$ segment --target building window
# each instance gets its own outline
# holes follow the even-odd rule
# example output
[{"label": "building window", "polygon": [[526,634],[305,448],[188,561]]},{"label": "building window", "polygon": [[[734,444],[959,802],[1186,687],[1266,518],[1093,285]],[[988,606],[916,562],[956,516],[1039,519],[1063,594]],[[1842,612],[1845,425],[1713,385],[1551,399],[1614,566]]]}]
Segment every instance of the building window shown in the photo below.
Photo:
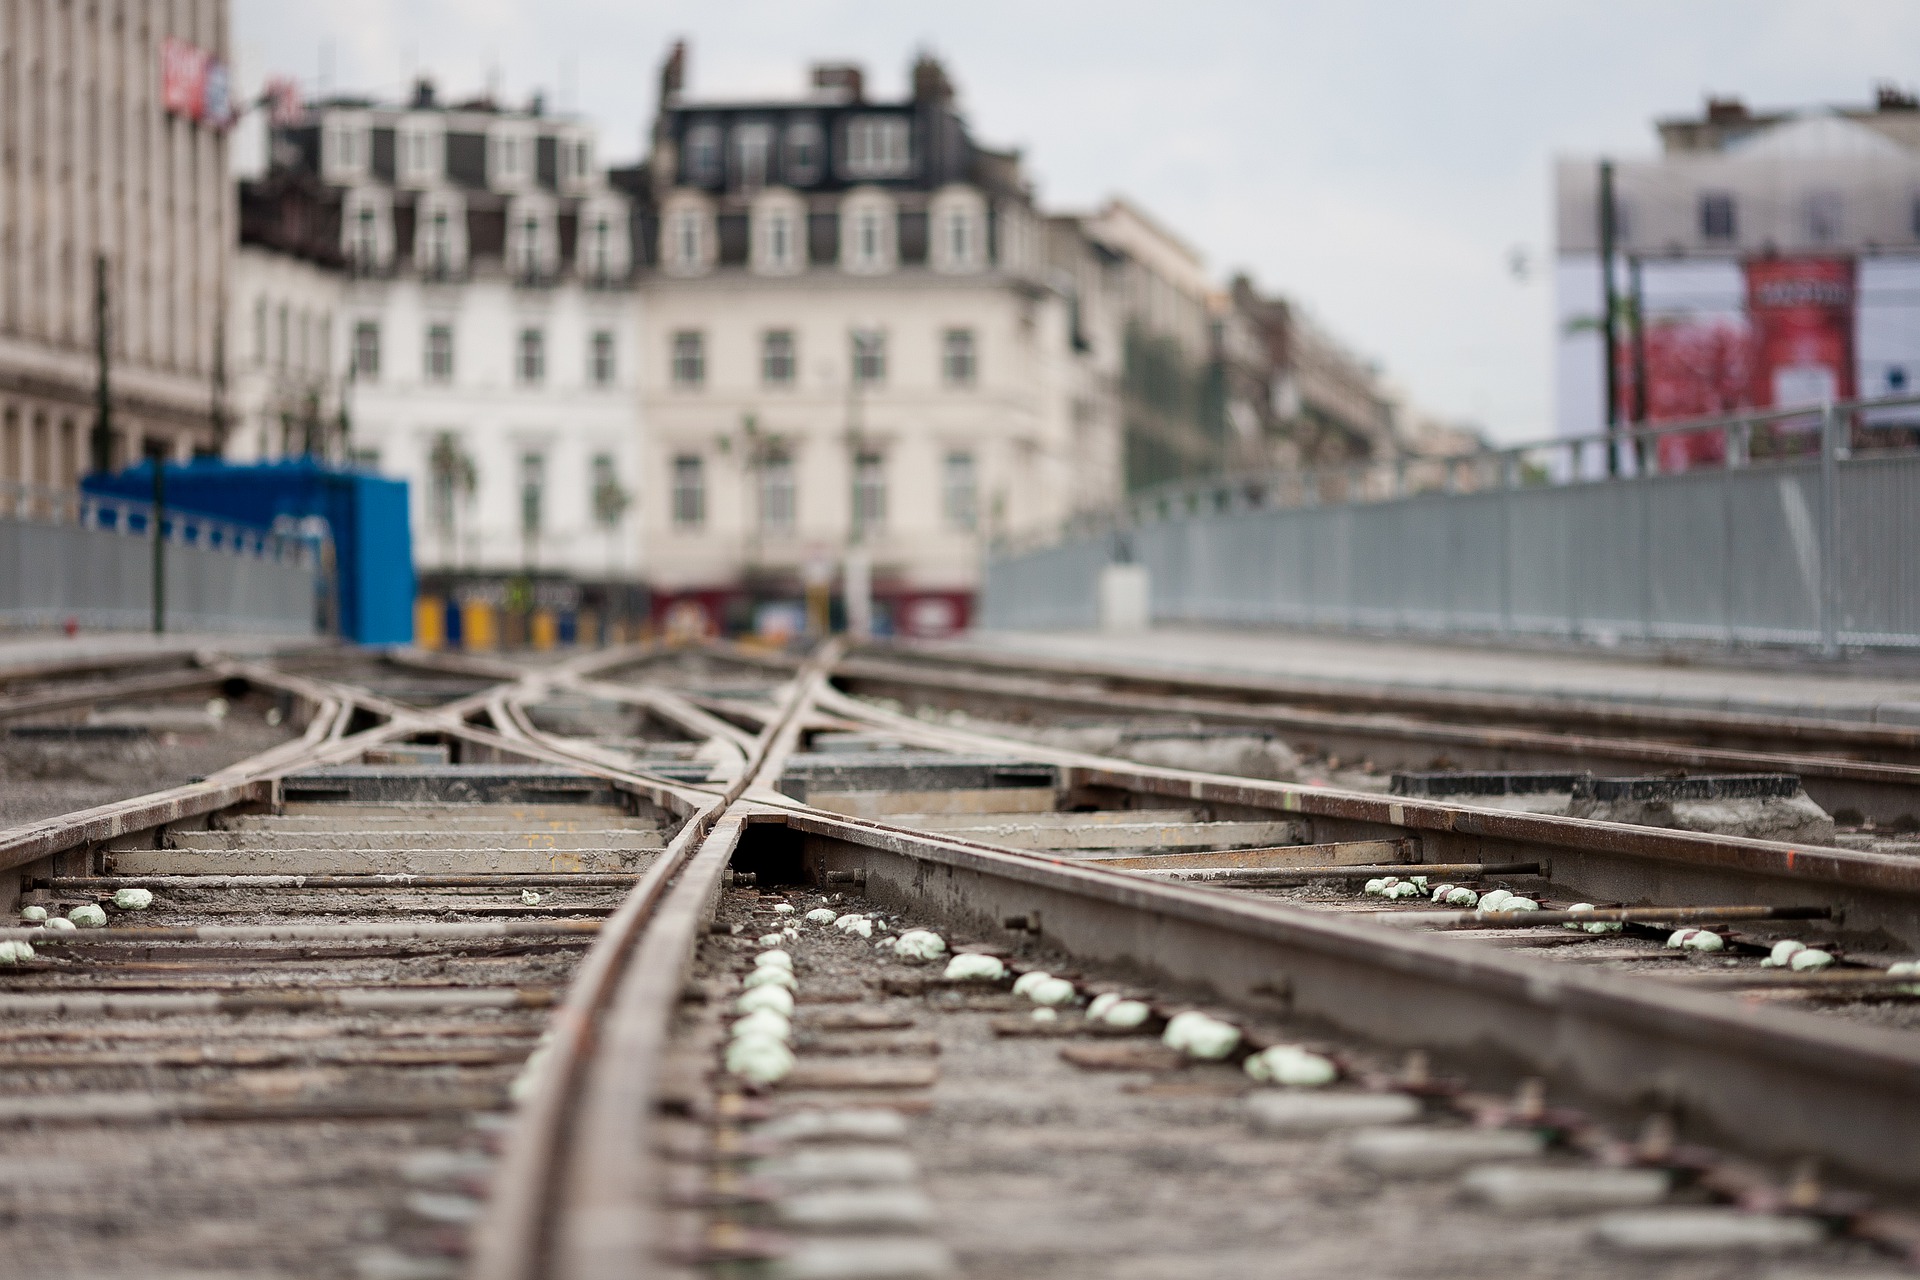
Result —
[{"label": "building window", "polygon": [[818,125],[809,121],[793,123],[786,131],[784,164],[786,181],[795,185],[809,185],[820,181],[823,157],[822,135]]},{"label": "building window", "polygon": [[363,270],[371,269],[378,264],[378,222],[376,210],[367,206],[361,206],[356,217],[352,254],[356,266]]},{"label": "building window", "polygon": [[525,328],[519,334],[517,358],[517,370],[520,381],[525,384],[536,385],[543,381],[545,369],[544,331],[538,328]]},{"label": "building window", "polygon": [[760,465],[760,524],[763,532],[773,534],[790,534],[795,527],[797,512],[797,494],[793,461],[787,454],[776,452],[763,458]]},{"label": "building window", "polygon": [[975,261],[975,244],[974,219],[968,211],[960,209],[949,210],[946,220],[947,252],[949,261],[956,268],[970,267]]},{"label": "building window", "polygon": [[794,333],[787,330],[767,331],[763,337],[762,369],[763,381],[767,386],[791,386],[795,380],[797,363]]},{"label": "building window", "polygon": [[972,330],[952,329],[943,334],[943,372],[946,383],[951,386],[970,386],[975,382],[976,366],[974,336]]},{"label": "building window", "polygon": [[735,185],[741,189],[756,190],[766,184],[773,139],[773,126],[763,123],[736,125],[732,134]]},{"label": "building window", "polygon": [[600,217],[593,223],[588,240],[588,266],[592,278],[599,281],[606,281],[612,277],[612,229],[608,218]]},{"label": "building window", "polygon": [[1730,241],[1737,236],[1736,209],[1734,198],[1730,193],[1704,193],[1700,198],[1700,233],[1704,239]]},{"label": "building window", "polygon": [[380,371],[380,325],[374,321],[360,321],[355,324],[353,335],[352,372],[356,380],[371,382],[378,379]]},{"label": "building window", "polygon": [[[269,341],[268,337],[269,319],[269,302],[263,297],[256,300],[254,315],[253,359],[256,366],[265,366],[268,360]],[[1920,221],[1920,203],[1916,203],[1916,219]]]},{"label": "building window", "polygon": [[521,222],[519,242],[519,266],[522,277],[526,279],[536,279],[542,274],[541,265],[540,241],[542,226],[538,215],[528,213]]},{"label": "building window", "polygon": [[680,331],[673,334],[671,366],[672,381],[675,385],[683,387],[698,387],[704,383],[704,347],[703,334],[698,331]]},{"label": "building window", "polygon": [[1807,201],[1807,220],[1809,237],[1815,244],[1830,244],[1840,240],[1842,231],[1842,196],[1837,190],[1824,190],[1811,193]]},{"label": "building window", "polygon": [[599,386],[611,386],[615,379],[615,345],[613,332],[609,330],[598,330],[593,333],[590,346],[590,378],[593,384]]},{"label": "building window", "polygon": [[682,455],[675,457],[673,465],[672,514],[674,525],[684,529],[699,529],[705,522],[703,461],[698,455]]},{"label": "building window", "polygon": [[947,454],[944,460],[942,484],[944,516],[949,526],[957,530],[973,531],[977,523],[977,486],[975,460],[970,452],[956,451]]},{"label": "building window", "polygon": [[777,270],[785,270],[794,266],[797,256],[797,241],[795,220],[790,210],[779,208],[768,210],[763,216],[762,249],[765,267]]},{"label": "building window", "polygon": [[855,457],[852,503],[853,530],[856,538],[877,533],[884,528],[886,517],[886,491],[884,458],[879,453],[860,453]]},{"label": "building window", "polygon": [[520,464],[520,523],[523,538],[531,541],[538,538],[542,530],[545,477],[545,455],[536,451],[522,453]]},{"label": "building window", "polygon": [[877,330],[863,330],[852,333],[852,377],[855,385],[877,385],[885,380],[885,334]]},{"label": "building window", "polygon": [[703,216],[696,210],[682,210],[672,219],[671,253],[676,265],[683,269],[695,269],[702,265],[704,257],[703,244]]},{"label": "building window", "polygon": [[283,303],[278,306],[276,314],[276,334],[275,367],[283,372],[289,366],[291,340],[290,331],[290,307]]},{"label": "building window", "polygon": [[721,130],[715,124],[700,124],[689,129],[686,135],[686,169],[688,183],[698,186],[710,186],[721,182]]},{"label": "building window", "polygon": [[864,116],[854,118],[847,126],[846,173],[857,178],[896,177],[909,171],[909,126],[906,118],[891,116]]},{"label": "building window", "polygon": [[872,208],[862,208],[855,215],[855,263],[866,268],[880,265],[883,249],[883,230],[880,210]]},{"label": "building window", "polygon": [[443,208],[434,211],[429,224],[426,267],[431,274],[444,276],[452,270],[452,226],[449,212]]},{"label": "building window", "polygon": [[425,355],[425,376],[429,381],[444,382],[451,381],[454,370],[453,328],[447,324],[434,324],[429,327],[426,334]]},{"label": "building window", "polygon": [[602,529],[611,530],[617,527],[631,499],[619,483],[613,454],[601,453],[593,456],[590,467],[591,491],[589,496],[595,523]]}]

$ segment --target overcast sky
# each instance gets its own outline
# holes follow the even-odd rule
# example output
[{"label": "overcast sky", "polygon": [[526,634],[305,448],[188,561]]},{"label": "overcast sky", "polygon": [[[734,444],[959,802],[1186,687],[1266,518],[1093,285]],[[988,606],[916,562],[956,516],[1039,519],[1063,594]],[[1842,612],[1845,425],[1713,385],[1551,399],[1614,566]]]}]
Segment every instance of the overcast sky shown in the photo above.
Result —
[{"label": "overcast sky", "polygon": [[[235,0],[235,50],[243,90],[268,73],[292,74],[308,87],[397,97],[420,71],[457,96],[494,84],[516,105],[536,89],[596,122],[607,161],[636,159],[653,108],[657,65],[672,38],[689,39],[691,96],[797,95],[811,60],[850,59],[866,64],[870,95],[899,96],[916,49],[943,57],[979,140],[1023,149],[1046,207],[1087,208],[1116,192],[1136,200],[1198,248],[1221,281],[1236,269],[1303,302],[1351,346],[1380,363],[1421,409],[1480,424],[1507,441],[1551,434],[1549,178],[1553,155],[1651,152],[1655,116],[1696,111],[1709,90],[1769,107],[1864,102],[1878,79],[1913,84],[1920,41],[1920,3],[1903,0],[1189,0],[997,0],[910,4],[890,0],[330,0],[325,4]],[[1509,269],[1516,248],[1533,264],[1524,282]]]}]

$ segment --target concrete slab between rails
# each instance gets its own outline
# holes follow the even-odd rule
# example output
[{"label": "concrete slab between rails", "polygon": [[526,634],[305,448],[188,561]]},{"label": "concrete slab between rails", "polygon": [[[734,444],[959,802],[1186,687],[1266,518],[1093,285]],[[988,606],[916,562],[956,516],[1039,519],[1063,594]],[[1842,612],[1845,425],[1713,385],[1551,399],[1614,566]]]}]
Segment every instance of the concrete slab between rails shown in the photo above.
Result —
[{"label": "concrete slab between rails", "polygon": [[1643,656],[1570,649],[1554,651],[1505,647],[1483,640],[1425,642],[1255,629],[1162,626],[1135,633],[977,631],[953,647],[1104,663],[1157,666],[1206,674],[1260,676],[1343,683],[1402,685],[1415,689],[1605,700],[1784,716],[1855,719],[1887,724],[1920,725],[1920,671],[1911,660],[1890,671],[1891,661],[1816,665],[1812,657],[1773,668],[1715,665],[1712,653],[1689,652],[1683,662],[1656,653]]},{"label": "concrete slab between rails", "polygon": [[825,814],[794,813],[788,823],[804,834],[805,871],[819,883],[831,872],[864,873],[866,898],[880,906],[932,915],[993,941],[1038,938],[1079,958],[1202,990],[1244,1007],[1318,1020],[1385,1046],[1420,1048],[1471,1063],[1541,1075],[1578,1094],[1633,1108],[1652,1105],[1681,1114],[1702,1136],[1774,1155],[1814,1156],[1870,1179],[1920,1186],[1920,1040],[1903,1033],[1669,987],[1622,975],[1540,964],[1502,951],[1388,930],[1323,913],[979,847]]}]

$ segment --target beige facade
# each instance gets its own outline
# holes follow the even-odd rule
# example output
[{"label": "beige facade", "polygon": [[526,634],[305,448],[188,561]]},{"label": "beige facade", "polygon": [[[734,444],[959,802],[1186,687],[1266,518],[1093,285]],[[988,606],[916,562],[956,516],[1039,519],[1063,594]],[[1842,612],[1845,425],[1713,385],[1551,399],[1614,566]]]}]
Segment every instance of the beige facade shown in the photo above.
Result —
[{"label": "beige facade", "polygon": [[647,288],[641,328],[647,455],[641,506],[647,578],[662,592],[717,588],[747,580],[800,580],[810,564],[837,566],[855,546],[870,555],[876,583],[912,591],[972,592],[985,538],[1056,526],[1072,510],[1082,462],[1076,447],[1074,354],[1066,299],[999,272],[957,277],[914,268],[876,279],[819,268],[791,277],[719,276],[683,281],[657,277]]},{"label": "beige facade", "polygon": [[0,479],[66,487],[88,468],[96,376],[95,260],[104,255],[108,266],[115,465],[126,462],[152,441],[179,457],[215,446],[215,374],[233,223],[225,137],[219,130],[163,111],[160,92],[162,40],[174,36],[226,60],[230,27],[225,0],[9,0],[0,6]]}]

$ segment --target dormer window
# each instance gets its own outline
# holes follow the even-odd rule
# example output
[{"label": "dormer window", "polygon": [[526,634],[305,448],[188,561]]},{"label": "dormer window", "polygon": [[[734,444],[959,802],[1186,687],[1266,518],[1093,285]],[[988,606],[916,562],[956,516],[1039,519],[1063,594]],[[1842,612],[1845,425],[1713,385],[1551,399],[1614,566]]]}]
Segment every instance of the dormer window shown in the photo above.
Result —
[{"label": "dormer window", "polygon": [[956,183],[937,193],[930,208],[929,229],[929,261],[936,271],[951,273],[967,273],[982,270],[986,263],[986,208],[984,200],[976,189]]},{"label": "dormer window", "polygon": [[533,178],[536,147],[534,138],[516,126],[504,127],[497,125],[490,138],[490,161],[488,185],[498,189],[513,189],[527,185]]},{"label": "dormer window", "polygon": [[676,259],[679,265],[690,268],[698,266],[702,258],[702,219],[699,214],[691,210],[682,212],[675,218],[673,231]]},{"label": "dormer window", "polygon": [[661,215],[659,253],[662,266],[670,274],[686,276],[704,273],[714,264],[717,247],[713,212],[704,198],[695,193],[681,191],[670,195]]},{"label": "dormer window", "polygon": [[854,178],[883,178],[904,176],[910,169],[909,120],[896,116],[859,116],[847,124],[844,169],[847,176]]},{"label": "dormer window", "polygon": [[427,232],[426,264],[428,270],[434,274],[441,275],[448,273],[452,266],[452,231],[450,214],[445,208],[434,210],[429,220]]},{"label": "dormer window", "polygon": [[365,176],[371,164],[371,141],[366,119],[358,115],[337,114],[329,117],[323,133],[322,175],[328,181],[340,182]]},{"label": "dormer window", "polygon": [[737,125],[733,131],[733,180],[736,187],[747,190],[757,190],[767,183],[773,139],[773,126],[760,123]]},{"label": "dormer window", "polygon": [[361,206],[355,219],[352,255],[355,265],[364,270],[373,268],[378,262],[378,216],[375,210],[369,206]]},{"label": "dormer window", "polygon": [[427,119],[416,119],[410,122],[403,122],[398,134],[398,182],[408,186],[428,186],[442,178],[443,147],[438,123]]},{"label": "dormer window", "polygon": [[529,214],[522,219],[520,230],[520,269],[523,276],[532,277],[539,275],[541,266],[539,248],[541,224],[537,215]]},{"label": "dormer window", "polygon": [[824,139],[819,126],[811,121],[800,121],[790,125],[786,131],[784,145],[784,175],[788,183],[802,186],[816,184],[822,175],[824,156]]},{"label": "dormer window", "polygon": [[691,186],[716,186],[722,180],[721,161],[721,131],[718,125],[707,123],[693,126],[686,133],[686,180]]},{"label": "dormer window", "polygon": [[794,274],[804,266],[806,255],[804,236],[806,212],[804,204],[791,192],[776,190],[766,192],[756,199],[751,211],[751,228],[752,240],[750,262],[754,270],[763,274],[778,275]]},{"label": "dormer window", "polygon": [[603,280],[610,278],[613,273],[612,264],[612,228],[609,220],[603,216],[592,222],[587,239],[587,261],[589,270],[593,278]]},{"label": "dormer window", "polygon": [[892,271],[896,261],[896,243],[895,228],[897,216],[892,200],[882,192],[866,191],[851,194],[842,205],[840,216],[841,237],[840,258],[844,270],[857,274],[877,274]]}]

